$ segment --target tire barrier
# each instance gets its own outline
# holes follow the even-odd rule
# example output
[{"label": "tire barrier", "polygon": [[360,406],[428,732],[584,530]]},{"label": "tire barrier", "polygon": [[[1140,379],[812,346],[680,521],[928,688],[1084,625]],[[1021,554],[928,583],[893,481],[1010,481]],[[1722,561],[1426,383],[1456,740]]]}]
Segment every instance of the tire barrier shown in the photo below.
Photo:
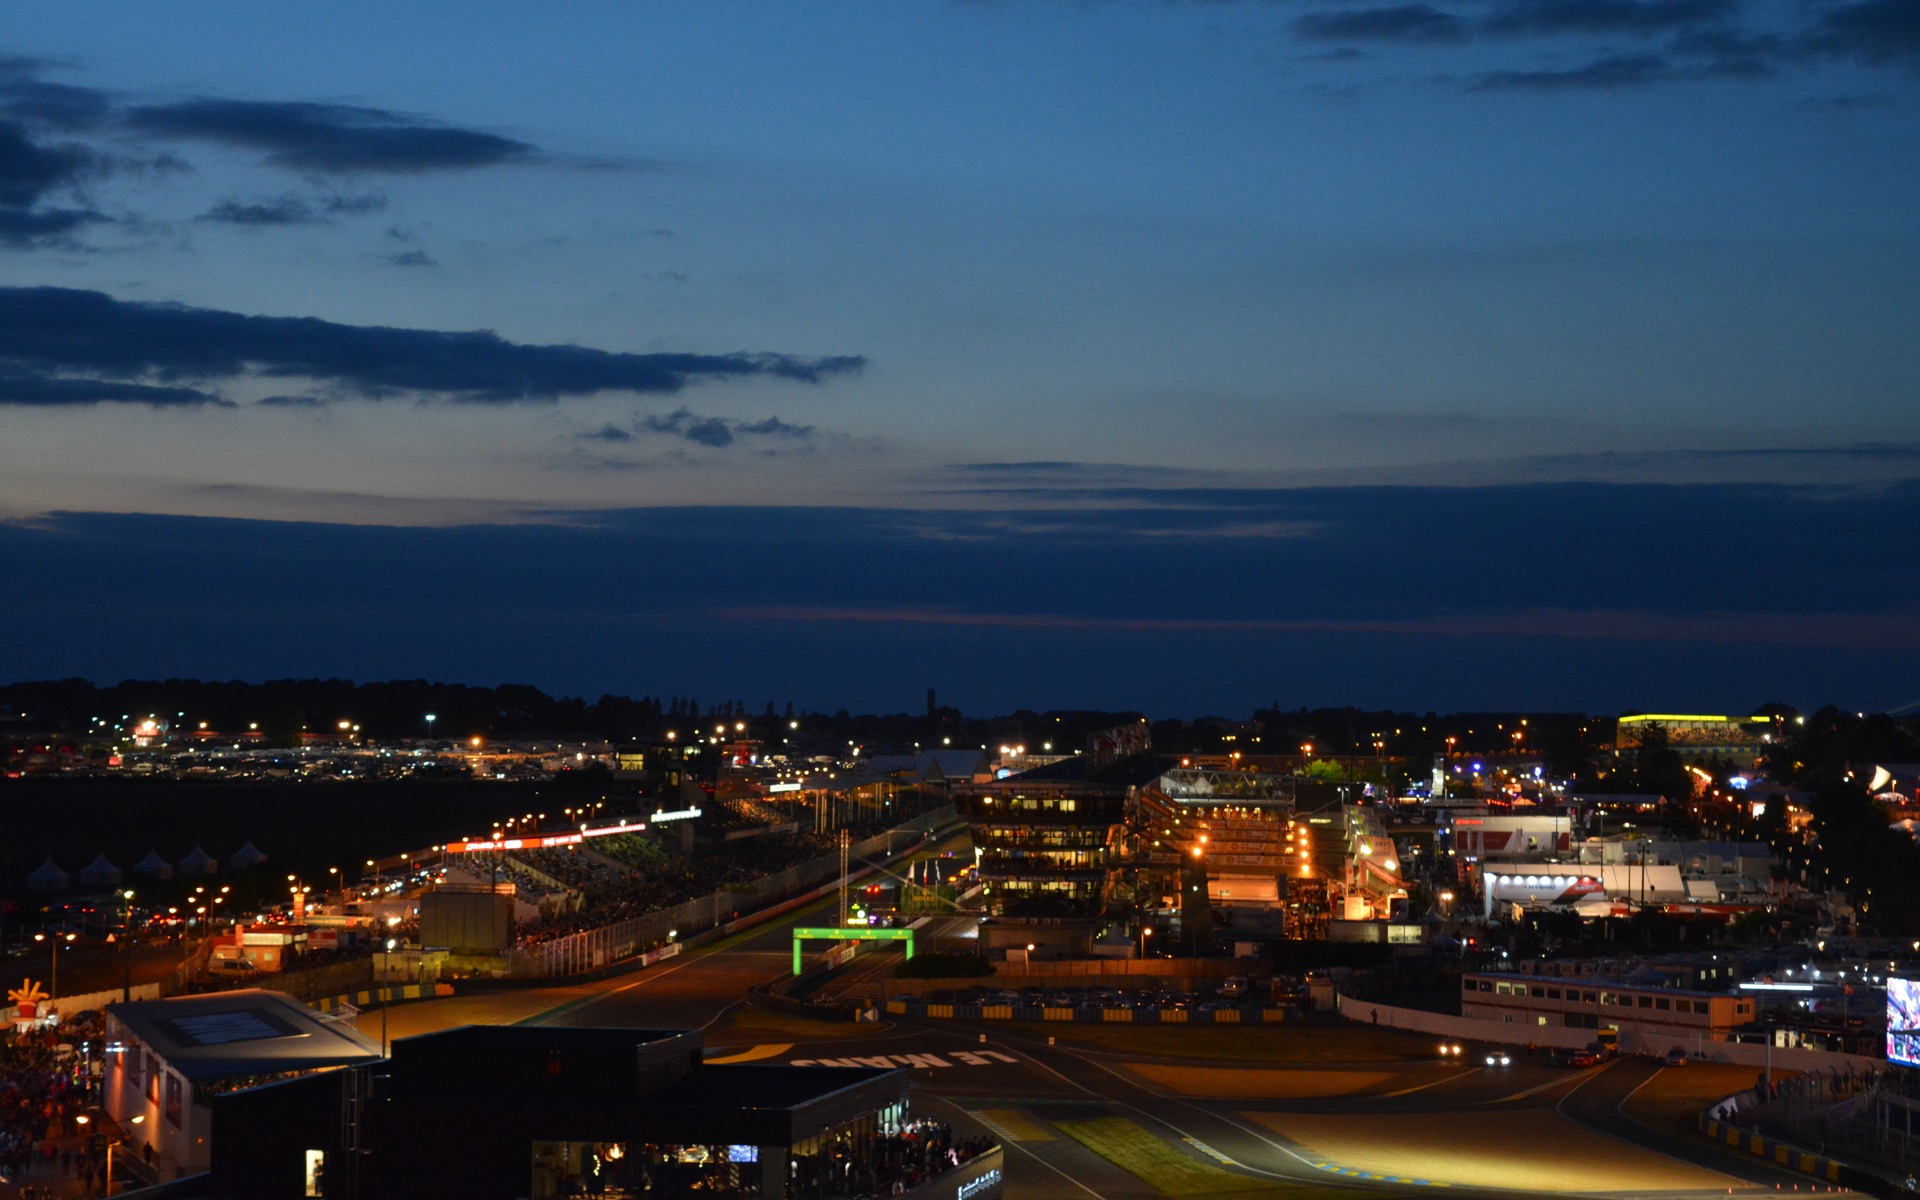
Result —
[{"label": "tire barrier", "polygon": [[1700,1123],[1701,1132],[1710,1139],[1772,1161],[1777,1165],[1833,1183],[1843,1182],[1843,1175],[1852,1173],[1840,1162],[1727,1123],[1702,1116]]},{"label": "tire barrier", "polygon": [[1193,1025],[1220,1024],[1279,1024],[1289,1020],[1287,1008],[1251,1006],[1211,1009],[1169,1009],[1109,1007],[1057,1008],[1019,1005],[932,1003],[892,999],[883,1006],[888,1015],[963,1020],[1064,1021],[1086,1023],[1178,1024]]},{"label": "tire barrier", "polygon": [[368,989],[308,1001],[309,1007],[321,1012],[333,1011],[345,1005],[362,1011],[375,1004],[451,996],[455,990],[450,983],[395,985]]}]

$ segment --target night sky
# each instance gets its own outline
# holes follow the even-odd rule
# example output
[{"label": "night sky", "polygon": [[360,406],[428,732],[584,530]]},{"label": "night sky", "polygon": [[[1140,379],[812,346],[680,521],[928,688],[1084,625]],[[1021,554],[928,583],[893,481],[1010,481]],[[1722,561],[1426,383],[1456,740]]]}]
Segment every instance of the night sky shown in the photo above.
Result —
[{"label": "night sky", "polygon": [[0,677],[403,677],[882,710],[917,708],[929,686],[968,711],[1057,705],[1236,714],[1269,702],[1451,708],[1736,709],[1770,700],[1879,709],[1920,700],[1920,12],[1914,0],[1467,0],[1410,4],[1001,1],[997,3],[203,6],[128,7],[105,19],[50,2],[9,7],[0,77]]}]

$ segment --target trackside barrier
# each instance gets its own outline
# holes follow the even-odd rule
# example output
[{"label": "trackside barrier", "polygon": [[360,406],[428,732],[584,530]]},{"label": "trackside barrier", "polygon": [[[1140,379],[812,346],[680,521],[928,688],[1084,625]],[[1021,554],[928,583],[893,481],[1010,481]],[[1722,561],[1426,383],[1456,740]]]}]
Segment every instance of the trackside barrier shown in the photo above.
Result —
[{"label": "trackside barrier", "polygon": [[1776,1164],[1829,1182],[1840,1183],[1844,1172],[1851,1175],[1851,1171],[1835,1160],[1708,1117],[1703,1113],[1699,1120],[1700,1131],[1710,1139],[1772,1161]]},{"label": "trackside barrier", "polygon": [[1254,1006],[1213,1010],[1198,1009],[1054,1008],[1020,1005],[923,1003],[918,1001],[893,1000],[884,1005],[888,1015],[965,1020],[1061,1021],[1084,1023],[1179,1024],[1279,1024],[1289,1020],[1287,1009]]},{"label": "trackside barrier", "polygon": [[398,985],[369,989],[312,1000],[307,1004],[315,1010],[325,1012],[347,1005],[363,1010],[375,1004],[452,996],[455,990],[450,983]]},{"label": "trackside barrier", "polygon": [[[127,998],[136,1001],[163,998],[176,990],[173,980],[160,981],[136,985],[125,989],[118,987],[96,992],[60,995],[56,1000],[42,1002],[38,1008],[42,1016],[52,1012],[67,1018],[86,1011],[104,1010],[108,1004],[122,1002],[123,992],[127,994]],[[28,970],[27,975],[37,975],[35,971]]]}]

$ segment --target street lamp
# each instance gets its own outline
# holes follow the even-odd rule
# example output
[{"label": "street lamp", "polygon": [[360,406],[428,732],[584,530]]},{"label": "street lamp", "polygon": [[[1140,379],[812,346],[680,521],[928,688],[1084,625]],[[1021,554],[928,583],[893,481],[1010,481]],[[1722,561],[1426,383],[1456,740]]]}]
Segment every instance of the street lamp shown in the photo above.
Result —
[{"label": "street lamp", "polygon": [[35,933],[34,941],[49,941],[52,950],[50,972],[48,1001],[50,1005],[57,996],[57,979],[58,953],[62,939],[69,943],[75,940],[76,935],[72,933],[49,935],[45,933]]},{"label": "street lamp", "polygon": [[[113,1155],[115,1147],[122,1144],[124,1140],[124,1136],[117,1136],[107,1143],[106,1152],[105,1177],[103,1195],[108,1196],[112,1195],[113,1181]],[[131,1116],[128,1124],[137,1125],[144,1123],[145,1114]]]},{"label": "street lamp", "polygon": [[391,999],[391,965],[390,956],[398,946],[397,939],[390,937],[384,942],[388,958],[383,964],[381,982],[386,985],[382,990],[381,1025],[381,1051],[383,1059],[388,1055],[388,1037],[387,1014]]}]

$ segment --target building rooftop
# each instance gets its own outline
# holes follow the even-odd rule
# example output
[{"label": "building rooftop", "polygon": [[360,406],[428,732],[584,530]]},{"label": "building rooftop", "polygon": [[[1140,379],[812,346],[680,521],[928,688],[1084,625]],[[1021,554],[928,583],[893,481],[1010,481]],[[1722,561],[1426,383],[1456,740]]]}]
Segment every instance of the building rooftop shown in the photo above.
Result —
[{"label": "building rooftop", "polygon": [[381,1058],[378,1045],[348,1026],[321,1016],[289,995],[261,988],[108,1005],[106,1013],[187,1080],[198,1084],[227,1078],[373,1063]]}]

